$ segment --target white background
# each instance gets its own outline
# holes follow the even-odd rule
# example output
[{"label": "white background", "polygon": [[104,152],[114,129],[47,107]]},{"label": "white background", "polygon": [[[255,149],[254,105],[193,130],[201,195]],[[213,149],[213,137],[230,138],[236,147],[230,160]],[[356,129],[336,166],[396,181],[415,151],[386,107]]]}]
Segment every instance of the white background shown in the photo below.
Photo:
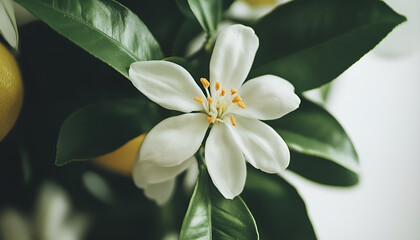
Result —
[{"label": "white background", "polygon": [[398,12],[408,17],[409,21],[396,29],[373,51],[368,54],[336,80],[332,86],[331,94],[326,106],[342,124],[352,139],[359,154],[361,165],[360,185],[350,188],[340,188],[328,187],[307,181],[300,177],[289,172],[285,175],[295,185],[307,204],[308,211],[319,240],[420,240],[420,234],[420,0],[390,0],[386,2]]}]

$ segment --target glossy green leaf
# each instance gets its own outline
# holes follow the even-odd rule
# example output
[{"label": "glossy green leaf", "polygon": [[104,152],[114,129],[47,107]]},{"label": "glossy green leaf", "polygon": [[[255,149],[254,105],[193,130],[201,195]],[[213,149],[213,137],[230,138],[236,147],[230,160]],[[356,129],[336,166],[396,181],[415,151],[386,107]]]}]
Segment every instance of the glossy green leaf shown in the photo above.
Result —
[{"label": "glossy green leaf", "polygon": [[185,217],[183,222],[180,236],[180,240],[206,239],[211,240],[237,239],[246,240],[257,240],[259,237],[255,221],[249,210],[243,201],[239,196],[231,200],[224,198],[214,186],[209,177],[205,167],[201,166],[198,180]]},{"label": "glossy green leaf", "polygon": [[306,210],[306,206],[294,187],[280,177],[276,175],[267,174],[249,167],[247,174],[247,182],[242,195],[244,199],[253,213],[259,228],[258,228],[261,239],[268,240],[287,240],[291,239],[296,240],[316,240],[315,234]]},{"label": "glossy green leaf", "polygon": [[222,10],[223,4],[222,0],[188,0],[191,9],[198,21],[202,27],[209,35],[213,35],[216,31],[222,16]]},{"label": "glossy green leaf", "polygon": [[136,61],[144,60],[161,59],[163,56],[158,43],[145,25],[137,16],[124,6],[113,0],[18,0],[16,1],[56,31],[64,36],[88,52],[109,65],[128,78],[128,71],[130,64]]},{"label": "glossy green leaf", "polygon": [[255,69],[250,75],[255,76],[269,73],[280,76],[290,81],[299,92],[315,88],[333,80],[373,48],[395,27],[407,19],[396,13],[383,2],[376,0],[295,0],[278,8],[258,22],[255,27],[256,33],[260,39],[260,46],[254,64]]},{"label": "glossy green leaf", "polygon": [[333,185],[348,186],[356,184],[359,181],[357,175],[359,167],[358,156],[352,143],[345,131],[336,119],[323,108],[306,100],[303,100],[300,107],[295,111],[277,120],[268,122],[280,135],[284,139],[291,150],[292,150],[289,168],[305,177],[321,183]]},{"label": "glossy green leaf", "polygon": [[114,151],[130,140],[148,131],[158,122],[159,118],[158,110],[156,106],[142,100],[116,100],[114,101],[105,101],[90,105],[80,109],[69,116],[62,125],[58,136],[56,162],[57,165],[62,165],[72,161],[78,161],[87,160]]}]

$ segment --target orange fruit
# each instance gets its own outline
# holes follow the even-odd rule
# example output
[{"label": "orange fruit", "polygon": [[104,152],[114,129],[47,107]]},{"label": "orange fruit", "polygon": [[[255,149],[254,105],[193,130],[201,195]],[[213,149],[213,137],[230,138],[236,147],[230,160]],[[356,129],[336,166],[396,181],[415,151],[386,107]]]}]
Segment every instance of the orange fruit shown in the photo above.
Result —
[{"label": "orange fruit", "polygon": [[104,155],[93,159],[94,163],[108,170],[122,175],[131,176],[134,163],[136,156],[141,145],[146,135],[147,134],[143,134],[131,140],[121,147],[113,152]]},{"label": "orange fruit", "polygon": [[5,46],[0,43],[0,141],[2,141],[10,131],[14,125],[18,117],[23,101],[23,85],[21,76],[18,65],[14,57],[8,50]]}]

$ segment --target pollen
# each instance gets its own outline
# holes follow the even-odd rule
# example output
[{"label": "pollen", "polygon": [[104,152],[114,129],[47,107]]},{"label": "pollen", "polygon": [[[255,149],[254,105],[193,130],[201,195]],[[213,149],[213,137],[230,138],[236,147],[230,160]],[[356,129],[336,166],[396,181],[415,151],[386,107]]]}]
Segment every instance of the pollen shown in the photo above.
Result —
[{"label": "pollen", "polygon": [[216,82],[215,87],[215,88],[217,92],[220,88],[220,82]]},{"label": "pollen", "polygon": [[236,120],[232,114],[230,117],[230,118],[232,125],[234,126],[238,125],[236,123]]},{"label": "pollen", "polygon": [[220,94],[220,96],[224,96],[226,93],[226,91],[223,87]]},{"label": "pollen", "polygon": [[204,101],[205,100],[201,97],[196,97],[195,96],[194,101],[200,102],[198,103],[203,103]]},{"label": "pollen", "polygon": [[213,120],[213,117],[211,116],[207,116],[207,120],[210,124]]},{"label": "pollen", "polygon": [[237,102],[237,104],[240,108],[245,109],[246,108],[245,104],[241,101]]},{"label": "pollen", "polygon": [[200,81],[202,83],[203,87],[207,89],[210,85],[209,81],[205,78],[201,78]]},{"label": "pollen", "polygon": [[213,101],[214,100],[210,97],[207,97],[207,100],[210,105]]},{"label": "pollen", "polygon": [[232,99],[233,104],[234,103],[238,103],[242,101],[242,98],[238,95],[236,96]]},{"label": "pollen", "polygon": [[237,89],[231,88],[231,95],[233,95],[237,93],[239,91],[235,90]]}]

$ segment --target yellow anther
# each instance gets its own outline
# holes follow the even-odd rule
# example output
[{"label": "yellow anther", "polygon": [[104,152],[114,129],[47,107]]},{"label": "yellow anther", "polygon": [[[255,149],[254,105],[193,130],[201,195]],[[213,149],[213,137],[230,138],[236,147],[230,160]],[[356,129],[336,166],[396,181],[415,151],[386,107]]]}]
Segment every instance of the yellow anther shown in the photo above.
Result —
[{"label": "yellow anther", "polygon": [[207,120],[210,124],[213,120],[213,117],[212,116],[209,116],[208,115]]},{"label": "yellow anther", "polygon": [[234,103],[237,103],[242,101],[242,98],[238,95],[236,96],[232,99],[233,104]]},{"label": "yellow anther", "polygon": [[204,88],[208,88],[210,85],[209,81],[205,78],[201,78],[200,80]]},{"label": "yellow anther", "polygon": [[242,101],[239,101],[238,103],[237,101],[237,105],[243,109],[247,108],[246,107],[245,105]]},{"label": "yellow anther", "polygon": [[235,90],[237,89],[231,88],[231,95],[233,95],[237,93],[239,91]]},{"label": "yellow anther", "polygon": [[224,96],[226,93],[226,91],[223,87],[220,94],[220,96]]},{"label": "yellow anther", "polygon": [[194,101],[200,102],[198,103],[203,103],[204,101],[205,100],[201,97],[196,97],[195,96]]},{"label": "yellow anther", "polygon": [[230,117],[230,118],[232,125],[234,126],[238,125],[236,123],[236,120],[232,114]]},{"label": "yellow anther", "polygon": [[217,92],[220,88],[220,82],[216,82],[215,87],[215,88]]},{"label": "yellow anther", "polygon": [[214,123],[218,123],[218,119],[216,118]]},{"label": "yellow anther", "polygon": [[212,99],[211,97],[207,97],[207,100],[209,104],[211,104],[213,100]]}]

